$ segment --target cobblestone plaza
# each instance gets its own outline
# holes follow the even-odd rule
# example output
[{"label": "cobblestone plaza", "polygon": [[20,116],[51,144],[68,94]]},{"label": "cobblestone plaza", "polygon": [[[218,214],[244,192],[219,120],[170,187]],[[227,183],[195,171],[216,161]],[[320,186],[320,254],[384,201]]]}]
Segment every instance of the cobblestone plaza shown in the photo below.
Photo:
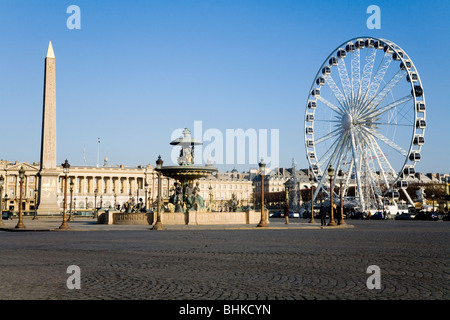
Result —
[{"label": "cobblestone plaza", "polygon": [[[173,226],[165,231],[151,231],[149,226],[115,226],[97,225],[91,220],[71,221],[71,231],[13,232],[7,232],[8,227],[13,228],[15,221],[5,221],[5,227],[0,235],[2,245],[0,259],[0,300],[28,299],[37,300],[121,299],[126,300],[263,300],[343,299],[348,300],[448,300],[450,296],[449,275],[450,223],[443,221],[372,221],[348,220],[349,228],[312,226],[303,219],[291,219],[289,226],[281,219],[273,219],[268,229],[245,226],[230,226],[213,230],[205,226]],[[371,274],[366,271],[370,265],[379,266],[381,273],[381,289],[368,289],[367,281]],[[68,269],[73,264],[80,268],[81,289],[67,288]],[[25,224],[30,231],[34,223],[44,224],[43,218],[37,222],[25,219]]]}]

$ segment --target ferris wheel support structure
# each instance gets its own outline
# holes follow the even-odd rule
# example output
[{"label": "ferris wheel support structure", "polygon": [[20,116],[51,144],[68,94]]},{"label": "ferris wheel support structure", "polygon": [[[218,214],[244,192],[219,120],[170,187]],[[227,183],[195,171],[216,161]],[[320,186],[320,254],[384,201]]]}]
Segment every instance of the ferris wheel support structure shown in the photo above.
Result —
[{"label": "ferris wheel support structure", "polygon": [[[418,71],[409,56],[397,45],[391,41],[372,37],[359,37],[348,40],[339,46],[324,60],[314,79],[308,97],[305,113],[305,130],[304,135],[306,154],[311,171],[318,184],[313,196],[314,201],[322,189],[328,195],[333,191],[326,173],[329,166],[333,166],[335,170],[334,182],[339,171],[344,172],[345,178],[341,176],[344,195],[349,195],[350,188],[354,190],[354,196],[358,207],[364,211],[379,205],[383,198],[392,199],[393,204],[397,202],[400,189],[406,192],[407,180],[415,175],[414,165],[421,159],[421,149],[425,141],[426,116],[425,97]],[[411,198],[407,194],[407,199],[411,203]]]}]

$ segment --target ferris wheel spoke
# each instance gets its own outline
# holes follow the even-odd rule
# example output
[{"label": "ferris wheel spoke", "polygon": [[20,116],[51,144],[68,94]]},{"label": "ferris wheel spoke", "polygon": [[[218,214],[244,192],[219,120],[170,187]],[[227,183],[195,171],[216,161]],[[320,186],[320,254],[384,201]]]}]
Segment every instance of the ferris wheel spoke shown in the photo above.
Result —
[{"label": "ferris wheel spoke", "polygon": [[401,79],[405,77],[406,73],[406,71],[400,69],[389,81],[384,87],[374,98],[372,103],[375,107],[379,105],[383,100],[389,92],[391,92],[400,81]]},{"label": "ferris wheel spoke", "polygon": [[[343,162],[345,158],[346,159],[348,155],[348,149],[349,151],[348,144],[349,146],[348,137],[348,132],[346,132],[344,133],[342,149],[341,150],[338,161],[337,162],[335,173],[335,175],[337,175],[343,166]],[[344,149],[345,147],[345,151],[344,153]]]},{"label": "ferris wheel spoke", "polygon": [[362,191],[361,178],[361,167],[359,154],[357,153],[358,145],[356,144],[356,140],[354,132],[354,131],[353,127],[350,131],[351,139],[352,154],[353,160],[355,167],[355,176],[357,184],[358,194],[361,206],[364,211],[365,205],[365,204]]},{"label": "ferris wheel spoke", "polygon": [[378,189],[376,185],[376,180],[373,175],[373,173],[370,169],[367,157],[364,158],[364,163],[365,167],[363,173],[364,171],[364,185],[363,183],[364,188],[363,189],[366,205],[373,205],[373,199],[375,195],[379,194]]},{"label": "ferris wheel spoke", "polygon": [[[347,176],[345,181],[343,193],[346,194],[347,194],[347,191],[350,186],[350,181],[352,174],[354,165],[353,158],[352,156],[350,160],[350,165],[347,172]],[[350,152],[351,152],[351,145],[347,146],[347,153]]]},{"label": "ferris wheel spoke", "polygon": [[332,103],[330,102],[326,99],[321,96],[317,96],[317,100],[321,101],[323,103],[331,109],[340,115],[343,115],[343,110],[337,107]]},{"label": "ferris wheel spoke", "polygon": [[315,141],[315,145],[320,144],[320,143],[325,141],[342,133],[343,131],[343,129],[341,128],[339,128],[332,131],[324,136],[319,138]]},{"label": "ferris wheel spoke", "polygon": [[[376,172],[377,171],[373,162],[374,158],[377,162],[378,166],[380,169],[379,171],[381,171],[381,164],[380,164],[378,156],[370,140],[372,136],[363,136],[364,141],[365,140],[367,147],[365,150],[367,153],[366,157],[364,158],[365,162],[366,170],[366,174],[368,177],[372,185],[373,191],[377,199],[380,194],[381,196],[381,192],[378,186],[379,183],[378,178]],[[372,168],[371,169],[370,164],[372,164]]]},{"label": "ferris wheel spoke", "polygon": [[356,49],[352,54],[351,65],[351,81],[352,93],[352,97],[351,101],[354,106],[356,101],[359,95],[360,85],[361,80],[360,71],[360,49]]},{"label": "ferris wheel spoke", "polygon": [[[330,165],[340,150],[343,142],[343,139],[339,139],[338,138],[339,142],[337,146],[334,150],[330,157],[327,158],[329,159],[327,165],[323,168],[329,168]],[[325,177],[322,177],[320,180],[316,189],[313,196],[313,201],[317,196],[317,195],[322,187],[326,179]]]},{"label": "ferris wheel spoke", "polygon": [[401,123],[403,124],[392,122],[381,122],[365,121],[361,121],[360,124],[364,124],[368,126],[369,125],[374,126],[372,125],[381,126],[395,126],[414,127],[414,125],[413,123],[409,124],[407,124]]},{"label": "ferris wheel spoke", "polygon": [[366,102],[364,106],[359,110],[359,114],[372,110],[377,108],[380,103],[381,103],[388,93],[392,91],[394,88],[405,75],[406,73],[405,71],[400,69],[389,81],[378,94],[375,95],[370,101]]},{"label": "ferris wheel spoke", "polygon": [[371,136],[368,136],[368,140],[370,144],[370,147],[373,153],[378,165],[383,181],[384,182],[387,189],[389,188],[389,183],[386,174],[384,166],[383,168],[382,160],[382,156],[384,156],[384,153],[383,155],[378,153],[376,147],[374,146],[373,139],[375,139]]},{"label": "ferris wheel spoke", "polygon": [[338,70],[341,82],[342,87],[344,92],[344,95],[346,99],[347,105],[351,105],[350,100],[351,102],[351,91],[352,93],[351,84],[348,74],[344,59],[340,57],[338,64]]},{"label": "ferris wheel spoke", "polygon": [[365,62],[363,69],[363,75],[361,80],[360,89],[360,96],[358,102],[357,100],[357,104],[360,104],[365,95],[368,90],[371,80],[371,78],[375,61],[377,49],[373,48],[370,48],[367,52]]},{"label": "ferris wheel spoke", "polygon": [[407,151],[403,149],[403,148],[399,146],[394,142],[389,139],[377,131],[364,128],[364,130],[371,134],[371,135],[375,137],[389,146],[401,154],[401,155],[406,156],[408,155]]},{"label": "ferris wheel spoke", "polygon": [[392,61],[391,54],[389,53],[385,53],[385,54],[373,79],[372,78],[372,82],[370,85],[366,96],[365,101],[371,101],[376,94],[382,81],[383,81],[385,75]]},{"label": "ferris wheel spoke", "polygon": [[318,119],[313,120],[316,122],[320,122],[335,123],[342,123],[342,121],[340,120],[330,120]]},{"label": "ferris wheel spoke", "polygon": [[335,97],[339,103],[341,107],[340,109],[343,111],[348,111],[348,107],[345,96],[342,93],[339,88],[330,74],[324,76],[325,80],[325,82],[329,87],[333,93]]},{"label": "ferris wheel spoke", "polygon": [[367,116],[373,119],[380,116],[384,113],[388,111],[413,99],[413,95],[409,94],[408,95],[389,104],[373,111],[371,112],[367,112],[361,115],[361,117],[365,117]]},{"label": "ferris wheel spoke", "polygon": [[380,157],[385,162],[385,166],[389,169],[384,171],[389,172],[394,177],[396,174],[396,172],[386,157],[378,143],[375,139],[374,136],[372,140],[372,141],[375,148],[378,152],[378,154]]},{"label": "ferris wheel spoke", "polygon": [[330,157],[333,153],[334,147],[342,141],[342,135],[336,139],[335,140],[328,149],[322,156],[320,159],[318,159],[319,166],[322,166],[324,162],[326,162]]}]

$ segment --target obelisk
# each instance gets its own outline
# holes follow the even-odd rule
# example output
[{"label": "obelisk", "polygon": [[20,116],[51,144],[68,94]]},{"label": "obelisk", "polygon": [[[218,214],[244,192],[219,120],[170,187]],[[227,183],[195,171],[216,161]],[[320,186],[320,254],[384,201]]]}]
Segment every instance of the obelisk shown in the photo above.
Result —
[{"label": "obelisk", "polygon": [[38,214],[58,214],[60,211],[57,200],[57,185],[59,173],[57,170],[56,159],[56,83],[55,58],[53,48],[50,41],[45,61],[44,87],[43,102],[43,108],[42,129],[40,162],[38,198]]}]

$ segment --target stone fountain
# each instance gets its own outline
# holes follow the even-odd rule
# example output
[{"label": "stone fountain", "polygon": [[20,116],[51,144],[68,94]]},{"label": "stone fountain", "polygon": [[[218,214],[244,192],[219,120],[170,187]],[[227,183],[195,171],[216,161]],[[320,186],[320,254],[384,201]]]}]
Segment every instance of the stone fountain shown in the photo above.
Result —
[{"label": "stone fountain", "polygon": [[181,147],[180,153],[178,159],[178,166],[165,166],[160,169],[163,176],[169,177],[178,181],[174,187],[174,193],[170,198],[170,203],[169,207],[171,212],[188,212],[191,210],[201,211],[205,209],[203,199],[199,193],[200,190],[198,181],[195,185],[196,180],[210,175],[218,171],[216,168],[209,164],[205,166],[199,166],[195,165],[194,160],[195,145],[201,145],[202,142],[192,138],[189,130],[186,127],[183,132],[183,136],[169,143]]},{"label": "stone fountain", "polygon": [[[181,137],[169,143],[181,147],[178,159],[177,158],[178,165],[170,166],[163,166],[162,158],[158,158],[156,170],[160,175],[172,178],[176,181],[174,185],[173,193],[170,197],[168,206],[162,205],[158,206],[157,213],[153,212],[145,213],[123,213],[119,212],[109,213],[109,218],[105,218],[103,223],[124,224],[149,224],[154,225],[154,229],[159,230],[163,230],[165,225],[215,225],[238,224],[256,224],[260,221],[261,215],[250,208],[246,211],[239,211],[234,209],[229,212],[215,212],[211,210],[211,203],[209,208],[205,207],[205,203],[199,192],[200,191],[198,179],[209,176],[219,171],[211,164],[207,164],[203,166],[195,165],[194,158],[195,146],[203,143],[192,138],[189,130],[185,129]],[[234,197],[232,203],[238,203]]]}]

